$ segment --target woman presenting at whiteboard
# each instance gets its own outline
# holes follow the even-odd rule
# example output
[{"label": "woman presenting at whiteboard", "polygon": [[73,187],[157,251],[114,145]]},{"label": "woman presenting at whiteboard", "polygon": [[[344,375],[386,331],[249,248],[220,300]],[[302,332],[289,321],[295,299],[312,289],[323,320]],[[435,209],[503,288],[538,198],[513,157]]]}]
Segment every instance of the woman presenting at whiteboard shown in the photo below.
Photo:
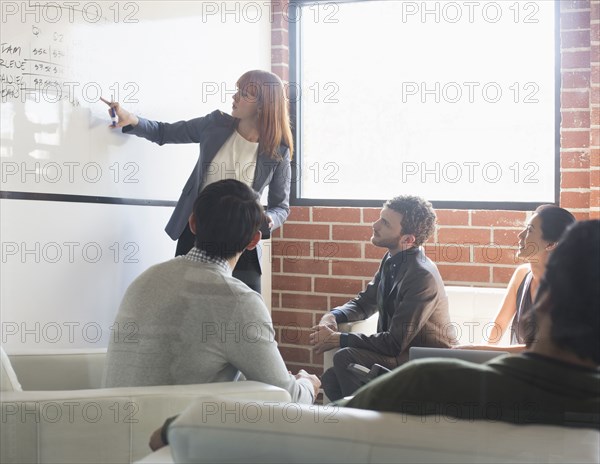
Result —
[{"label": "woman presenting at whiteboard", "polygon": [[[262,229],[263,235],[281,226],[289,214],[289,197],[291,178],[290,160],[294,151],[287,104],[281,79],[270,72],[254,70],[242,75],[236,83],[237,91],[234,95],[231,115],[217,110],[203,117],[174,123],[150,121],[128,112],[117,103],[104,100],[118,116],[118,122],[115,127],[121,127],[123,132],[145,138],[160,145],[171,143],[198,143],[200,150],[199,158],[184,188],[165,230],[172,239],[177,241],[176,256],[186,254],[194,245],[194,236],[188,227],[188,219],[192,211],[193,204],[200,191],[209,184],[225,178],[234,178],[252,187],[260,196],[268,185],[268,198],[266,214],[269,222],[268,226]],[[259,293],[261,272],[258,251],[254,250],[245,250],[233,272],[234,276]]]}]

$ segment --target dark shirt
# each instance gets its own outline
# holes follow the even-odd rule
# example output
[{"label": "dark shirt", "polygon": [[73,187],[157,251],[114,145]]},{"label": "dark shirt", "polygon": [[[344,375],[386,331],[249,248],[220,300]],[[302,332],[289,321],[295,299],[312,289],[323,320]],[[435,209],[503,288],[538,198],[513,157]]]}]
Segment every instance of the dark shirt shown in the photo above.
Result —
[{"label": "dark shirt", "polygon": [[536,326],[535,312],[532,310],[533,306],[533,300],[531,292],[531,283],[533,279],[533,275],[531,271],[526,274],[517,291],[517,309],[511,325],[511,344],[525,344],[529,347],[535,338]]},{"label": "dark shirt", "polygon": [[378,310],[383,311],[388,317],[384,319],[380,329],[383,331],[388,330],[388,322],[393,316],[395,308],[393,305],[385,305],[385,301],[390,294],[397,276],[397,273],[406,257],[402,253],[398,253],[392,256],[388,253],[383,260],[383,264],[381,267],[381,276],[380,283],[378,288],[377,297]]},{"label": "dark shirt", "polygon": [[470,420],[487,420],[520,423],[552,424],[600,429],[600,370],[587,368],[531,353],[498,357],[484,364],[476,364],[456,359],[429,358],[410,362],[375,380],[359,390],[352,399],[337,402],[342,406],[427,416],[433,415]]}]

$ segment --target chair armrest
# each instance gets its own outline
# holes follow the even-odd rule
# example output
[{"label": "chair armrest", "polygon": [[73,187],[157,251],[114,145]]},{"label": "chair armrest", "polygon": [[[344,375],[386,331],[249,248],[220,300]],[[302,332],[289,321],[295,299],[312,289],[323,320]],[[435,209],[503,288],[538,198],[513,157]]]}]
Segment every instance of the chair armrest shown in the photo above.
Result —
[{"label": "chair armrest", "polygon": [[112,463],[117,462],[133,462],[149,453],[148,443],[151,433],[161,425],[166,418],[180,413],[197,398],[216,395],[253,400],[290,401],[289,393],[280,388],[258,382],[247,381],[192,385],[121,388],[67,391],[43,391],[3,392],[1,401],[3,422],[1,429],[2,447],[0,458],[1,463],[44,462]]},{"label": "chair armrest", "polygon": [[169,428],[169,437],[174,461],[178,463],[249,462],[273,463],[279,462],[359,463],[401,462],[451,462],[474,463],[489,462],[596,462],[600,447],[600,434],[599,430],[542,425],[519,425],[496,421],[460,420],[438,415],[416,416],[340,407],[259,402],[245,403],[216,397],[202,399],[187,409]]},{"label": "chair armrest", "polygon": [[174,463],[172,455],[172,451],[170,446],[166,446],[152,453],[140,460],[135,462],[134,464],[170,464]]},{"label": "chair armrest", "polygon": [[377,332],[378,313],[376,313],[364,320],[344,323],[339,324],[338,329],[340,332],[351,333],[363,333],[368,335],[373,334]]}]

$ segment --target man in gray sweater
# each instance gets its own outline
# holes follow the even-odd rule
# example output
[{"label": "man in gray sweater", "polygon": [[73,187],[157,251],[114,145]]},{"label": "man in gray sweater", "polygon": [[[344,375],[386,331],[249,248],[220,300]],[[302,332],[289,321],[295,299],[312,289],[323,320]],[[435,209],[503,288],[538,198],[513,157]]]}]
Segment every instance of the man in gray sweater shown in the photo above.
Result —
[{"label": "man in gray sweater", "polygon": [[232,270],[243,250],[254,248],[261,237],[259,228],[265,216],[256,194],[250,187],[236,180],[229,179],[216,182],[206,187],[196,200],[189,224],[196,237],[195,246],[188,254],[151,267],[139,276],[127,289],[115,321],[115,332],[109,344],[105,374],[105,387],[193,384],[232,381],[242,374],[246,379],[259,381],[286,389],[294,402],[313,403],[320,386],[318,378],[302,370],[295,375],[289,373],[278,350],[271,318],[261,296],[232,276]]}]

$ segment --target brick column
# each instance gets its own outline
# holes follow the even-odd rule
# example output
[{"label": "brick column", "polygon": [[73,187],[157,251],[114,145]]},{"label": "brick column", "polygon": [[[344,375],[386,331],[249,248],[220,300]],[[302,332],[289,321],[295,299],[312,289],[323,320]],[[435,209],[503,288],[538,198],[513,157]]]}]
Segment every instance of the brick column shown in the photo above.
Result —
[{"label": "brick column", "polygon": [[591,112],[590,139],[590,218],[600,219],[600,0],[593,0],[591,3],[590,26],[591,36],[590,49],[590,62],[591,66],[590,107]]},{"label": "brick column", "polygon": [[560,20],[561,74],[562,81],[561,94],[561,179],[560,205],[575,213],[580,220],[589,217],[591,190],[590,164],[591,120],[591,65],[590,54],[591,50],[590,33],[590,0],[561,2]]},{"label": "brick column", "polygon": [[289,82],[289,41],[288,4],[288,0],[271,0],[271,71],[279,76],[285,82]]}]

